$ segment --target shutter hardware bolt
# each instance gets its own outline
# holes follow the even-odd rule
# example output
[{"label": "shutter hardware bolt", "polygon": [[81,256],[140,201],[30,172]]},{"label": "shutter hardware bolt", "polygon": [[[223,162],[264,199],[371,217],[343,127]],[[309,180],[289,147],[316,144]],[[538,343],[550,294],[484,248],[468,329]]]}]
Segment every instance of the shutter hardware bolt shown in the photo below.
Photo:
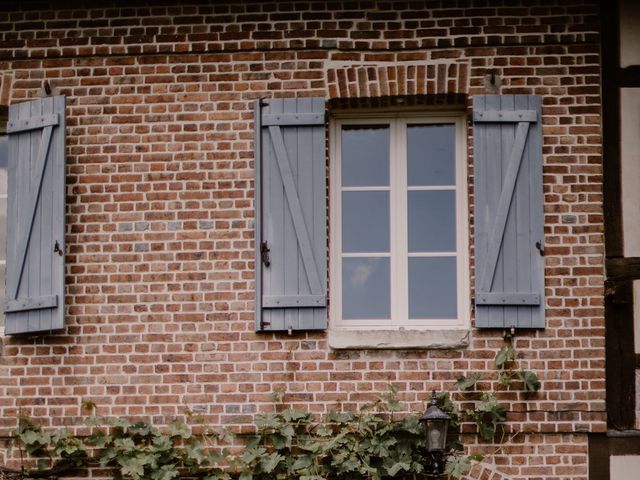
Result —
[{"label": "shutter hardware bolt", "polygon": [[270,265],[270,250],[268,246],[267,241],[262,241],[260,245],[260,250],[261,260],[265,266],[265,267],[269,267]]}]

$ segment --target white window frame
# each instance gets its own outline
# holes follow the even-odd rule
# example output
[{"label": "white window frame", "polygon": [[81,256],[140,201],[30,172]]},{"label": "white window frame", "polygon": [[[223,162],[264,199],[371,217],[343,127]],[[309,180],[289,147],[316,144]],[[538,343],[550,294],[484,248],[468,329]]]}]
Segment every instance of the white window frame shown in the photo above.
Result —
[{"label": "white window frame", "polygon": [[[330,124],[330,330],[412,331],[446,329],[468,329],[470,325],[469,234],[468,225],[466,123],[463,113],[431,112],[384,112],[363,115],[357,113],[334,115]],[[341,196],[341,130],[343,125],[354,125],[359,124],[388,124],[390,130],[390,221],[391,289],[391,320],[345,320],[341,319],[342,301]],[[406,136],[407,124],[439,124],[446,123],[455,125],[455,150],[456,232],[457,251],[451,252],[457,259],[457,319],[430,319],[412,320],[408,318],[408,258],[407,191],[412,190],[442,190],[448,187],[407,187]],[[417,256],[446,256],[441,253],[411,254]]]},{"label": "white window frame", "polygon": [[[4,224],[0,223],[0,230],[4,230],[5,236],[5,250],[0,251],[0,266],[4,268],[5,271],[0,283],[0,287],[3,293],[2,297],[3,301],[1,303],[4,307],[4,301],[6,297],[6,247],[7,237],[6,233],[7,227],[7,204],[8,198],[7,183],[7,176],[8,172],[5,170],[4,172],[0,172],[0,176],[4,176],[4,194],[0,188],[0,199],[4,199],[4,211],[2,212],[4,215]],[[3,309],[0,313],[0,337],[4,336],[6,318]],[[0,118],[2,122],[3,128],[0,132],[0,136],[5,137],[7,142],[7,149],[8,147],[8,136],[4,130],[4,125],[6,125],[6,116]],[[0,354],[1,352],[1,344],[0,346]]]}]

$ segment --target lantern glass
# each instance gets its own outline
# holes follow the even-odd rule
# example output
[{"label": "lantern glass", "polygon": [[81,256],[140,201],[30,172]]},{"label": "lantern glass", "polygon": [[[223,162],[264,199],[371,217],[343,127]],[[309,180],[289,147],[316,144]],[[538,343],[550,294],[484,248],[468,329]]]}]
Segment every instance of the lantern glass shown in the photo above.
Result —
[{"label": "lantern glass", "polygon": [[437,406],[437,398],[435,390],[432,393],[430,404],[420,419],[424,426],[426,437],[426,446],[428,452],[441,452],[445,450],[446,444],[448,426],[451,418]]},{"label": "lantern glass", "polygon": [[425,425],[427,445],[427,449],[429,452],[438,451],[444,451],[446,444],[447,433],[449,420],[437,419],[425,421]]}]

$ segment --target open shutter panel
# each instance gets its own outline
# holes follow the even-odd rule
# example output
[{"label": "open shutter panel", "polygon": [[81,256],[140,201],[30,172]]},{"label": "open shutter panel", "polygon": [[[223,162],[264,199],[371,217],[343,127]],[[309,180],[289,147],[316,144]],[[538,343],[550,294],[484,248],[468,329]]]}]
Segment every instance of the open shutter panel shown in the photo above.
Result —
[{"label": "open shutter panel", "polygon": [[474,133],[474,166],[475,284],[476,326],[492,328],[545,328],[544,312],[543,203],[542,174],[541,107],[540,97],[525,95],[488,95],[474,97],[473,107]]},{"label": "open shutter panel", "polygon": [[7,261],[5,313],[6,317],[5,334],[37,333],[61,329],[64,325],[64,221],[65,139],[65,97],[55,96],[10,106],[7,130],[9,141],[7,227]]},{"label": "open shutter panel", "polygon": [[325,149],[324,98],[300,98],[296,99],[272,99],[255,103],[256,236],[256,329],[262,331],[313,330],[326,328],[327,315],[326,306],[326,170]]}]

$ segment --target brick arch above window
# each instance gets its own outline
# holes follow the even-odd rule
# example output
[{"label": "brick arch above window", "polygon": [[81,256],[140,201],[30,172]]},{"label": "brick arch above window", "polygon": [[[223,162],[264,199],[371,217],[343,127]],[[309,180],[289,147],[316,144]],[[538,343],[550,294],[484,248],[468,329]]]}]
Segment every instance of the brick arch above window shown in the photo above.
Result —
[{"label": "brick arch above window", "polygon": [[468,64],[459,62],[438,63],[434,62],[409,63],[356,63],[346,62],[330,64],[326,70],[326,77],[329,99],[333,100],[396,97],[407,97],[428,95],[437,98],[466,97],[469,87]]}]

